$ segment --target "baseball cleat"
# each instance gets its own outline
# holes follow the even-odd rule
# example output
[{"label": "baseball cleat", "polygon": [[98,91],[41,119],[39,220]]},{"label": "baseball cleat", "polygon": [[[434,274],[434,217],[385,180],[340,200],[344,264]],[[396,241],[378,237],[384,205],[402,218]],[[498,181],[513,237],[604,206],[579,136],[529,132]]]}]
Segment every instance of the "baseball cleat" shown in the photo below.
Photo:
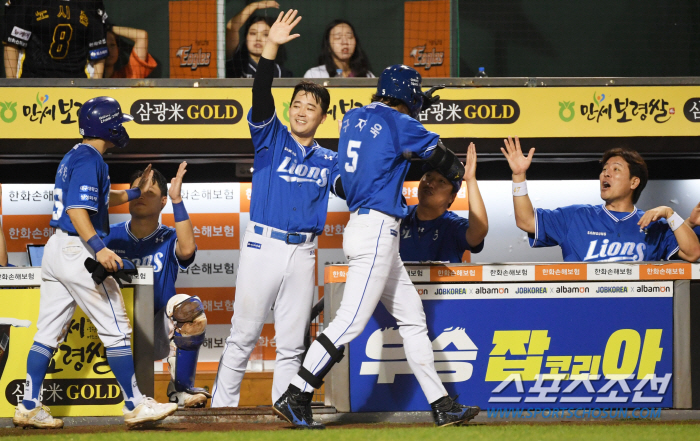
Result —
[{"label": "baseball cleat", "polygon": [[211,397],[206,390],[198,388],[194,388],[191,390],[178,392],[175,388],[173,382],[170,382],[167,391],[167,395],[169,398],[169,402],[177,404],[179,408],[201,408],[206,407],[207,401]]},{"label": "baseball cleat", "polygon": [[454,425],[460,425],[474,418],[480,412],[480,408],[476,406],[465,406],[458,403],[453,399],[448,396],[446,396],[431,404],[433,417],[435,424],[439,427]]},{"label": "baseball cleat", "polygon": [[50,413],[50,409],[46,406],[38,406],[31,410],[27,410],[21,401],[16,408],[13,420],[13,424],[18,427],[27,428],[50,429],[57,429],[62,428],[64,424],[62,420],[57,418],[53,418]]},{"label": "baseball cleat", "polygon": [[[325,429],[324,425],[313,420],[313,416],[310,404],[313,394],[300,392],[298,388],[291,386],[277,401],[273,406],[273,410],[276,415],[282,419],[292,424],[295,428],[308,429]],[[293,387],[296,391],[292,390]]]},{"label": "baseball cleat", "polygon": [[173,403],[158,403],[152,398],[148,397],[144,397],[140,404],[135,407],[134,410],[130,411],[125,407],[123,408],[124,420],[128,428],[133,428],[142,424],[162,420],[176,412],[178,408],[177,404]]}]

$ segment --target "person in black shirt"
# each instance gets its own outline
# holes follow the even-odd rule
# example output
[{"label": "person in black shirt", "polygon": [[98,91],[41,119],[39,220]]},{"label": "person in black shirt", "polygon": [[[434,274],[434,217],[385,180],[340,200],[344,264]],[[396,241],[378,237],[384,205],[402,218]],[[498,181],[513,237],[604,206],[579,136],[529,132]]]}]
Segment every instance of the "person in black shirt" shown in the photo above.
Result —
[{"label": "person in black shirt", "polygon": [[5,45],[4,55],[5,73],[8,78],[102,78],[104,60],[108,54],[105,37],[104,21],[107,17],[102,0],[10,0],[5,3],[5,29],[2,38]]},{"label": "person in black shirt", "polygon": [[[273,17],[258,16],[253,14],[257,9],[279,8],[279,4],[274,1],[258,1],[250,4],[228,22],[226,28],[226,78],[251,78],[255,76],[263,49],[265,45],[270,28],[275,21]],[[280,64],[285,57],[284,48],[280,48],[273,71],[273,76],[276,78],[293,76],[292,72],[285,68]],[[241,38],[240,31],[243,27],[243,38]]]}]

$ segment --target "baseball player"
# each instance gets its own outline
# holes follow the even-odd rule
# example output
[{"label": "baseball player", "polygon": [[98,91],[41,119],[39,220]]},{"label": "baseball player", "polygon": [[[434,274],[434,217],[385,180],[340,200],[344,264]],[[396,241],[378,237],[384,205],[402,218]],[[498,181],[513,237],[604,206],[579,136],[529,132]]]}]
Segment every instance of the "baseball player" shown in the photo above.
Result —
[{"label": "baseball player", "polygon": [[602,205],[573,205],[552,210],[534,209],[527,192],[526,172],[532,161],[535,149],[531,148],[528,157],[523,156],[518,137],[513,140],[509,137],[501,149],[511,167],[513,180],[513,199],[516,224],[520,229],[528,233],[530,246],[537,247],[561,246],[564,261],[653,261],[668,260],[677,253],[683,260],[694,261],[700,257],[700,243],[691,229],[680,216],[667,207],[660,207],[644,212],[634,207],[649,179],[646,163],[636,151],[618,148],[606,151],[601,160],[603,167],[599,177]]},{"label": "baseball player", "polygon": [[402,65],[394,65],[384,70],[378,81],[377,91],[369,105],[351,110],[345,114],[341,128],[338,159],[343,187],[351,214],[344,232],[343,247],[349,266],[343,298],[335,318],[309,348],[302,367],[284,394],[274,405],[273,409],[281,417],[297,427],[322,428],[321,424],[314,421],[309,403],[314,389],[321,387],[325,375],[343,356],[344,346],[361,334],[380,300],[397,321],[409,365],[432,407],[435,423],[440,426],[463,423],[477,415],[480,408],[459,405],[448,396],[435,370],[433,351],[420,298],[406,272],[399,255],[399,238],[400,222],[407,210],[402,194],[402,188],[409,166],[408,158],[415,154],[451,180],[462,179],[464,167],[452,152],[444,147],[437,134],[428,131],[415,119],[420,111],[438,100],[421,92],[421,75],[412,68]]},{"label": "baseball player", "polygon": [[314,291],[315,237],[324,230],[329,193],[332,186],[335,194],[340,194],[337,154],[318,145],[314,138],[318,126],[325,121],[330,99],[328,91],[323,87],[310,82],[300,82],[294,90],[289,111],[290,128],[285,127],[277,117],[271,89],[274,63],[278,47],[300,36],[289,33],[301,19],[295,10],[281,13],[271,28],[258,67],[253,86],[253,102],[248,118],[255,153],[253,168],[250,220],[242,241],[231,330],[222,355],[212,395],[212,407],[231,407],[239,404],[240,387],[250,353],[258,340],[267,316],[273,305],[277,353],[272,388],[273,403],[280,397],[299,368],[305,348],[304,337],[308,331]]},{"label": "baseball player", "polygon": [[[210,395],[203,389],[194,387],[198,354],[205,337],[206,317],[202,303],[198,297],[185,294],[176,294],[175,285],[179,268],[186,269],[194,262],[196,250],[194,231],[181,196],[182,179],[186,172],[187,162],[182,162],[175,177],[168,192],[166,178],[157,170],[153,170],[153,185],[138,198],[130,201],[129,208],[132,220],[110,226],[110,234],[105,240],[105,245],[121,257],[130,259],[137,265],[152,265],[154,269],[154,313],[155,335],[154,360],[160,360],[167,357],[171,378],[167,392],[170,401],[177,403],[179,407],[204,407]],[[172,202],[175,224],[175,229],[161,225],[159,221],[161,212],[167,203],[168,194]],[[135,190],[143,177],[140,171],[131,178],[131,188]]]},{"label": "baseball player", "polygon": [[103,158],[104,152],[115,146],[122,148],[130,139],[122,124],[133,119],[131,115],[123,114],[117,101],[107,96],[89,99],[80,109],[78,122],[83,141],[71,149],[60,162],[55,180],[53,213],[50,225],[57,230],[47,243],[42,264],[42,279],[37,330],[27,361],[27,376],[23,400],[17,406],[13,420],[16,426],[42,428],[59,428],[63,426],[62,420],[52,417],[39,398],[48,365],[58,345],[62,341],[77,304],[82,309],[95,326],[106,351],[107,360],[123,392],[125,403],[123,410],[125,423],[130,427],[149,421],[160,420],[177,411],[177,405],[173,403],[161,404],[141,394],[136,382],[130,344],[131,328],[118,284],[111,276],[98,286],[86,268],[87,259],[96,259],[107,271],[114,272],[124,267],[123,260],[105,245],[102,239],[109,233],[108,208],[137,198],[150,190],[152,177],[150,164],[144,172],[146,178],[140,181],[138,188],[122,191],[111,191],[108,167]]},{"label": "baseball player", "polygon": [[[700,203],[695,206],[691,212],[690,216],[685,220],[685,224],[690,228],[691,228],[700,241]],[[667,208],[669,207],[664,207]]]},{"label": "baseball player", "polygon": [[473,253],[478,253],[483,249],[484,239],[488,231],[488,218],[475,176],[476,168],[476,153],[474,143],[469,144],[464,179],[467,186],[469,205],[469,219],[463,218],[448,209],[454,201],[462,185],[463,179],[451,180],[437,169],[428,169],[421,178],[418,188],[419,204],[408,207],[407,214],[403,219],[401,225],[400,254],[403,262],[420,262],[435,261],[461,263],[464,252],[469,250]]}]

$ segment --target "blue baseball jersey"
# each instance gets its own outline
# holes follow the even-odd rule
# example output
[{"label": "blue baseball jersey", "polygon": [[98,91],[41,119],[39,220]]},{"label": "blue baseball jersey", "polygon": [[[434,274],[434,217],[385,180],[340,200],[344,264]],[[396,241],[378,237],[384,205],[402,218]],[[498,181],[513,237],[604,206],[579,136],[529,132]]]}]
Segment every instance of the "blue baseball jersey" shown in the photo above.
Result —
[{"label": "blue baseball jersey", "polygon": [[328,205],[329,193],[339,175],[338,168],[337,153],[321,147],[315,141],[312,147],[303,146],[294,139],[288,129],[280,121],[275,114],[267,120],[256,124],[251,121],[252,108],[248,115],[251,136],[255,150],[253,170],[250,216],[252,221],[289,232],[311,232],[320,235],[324,229]]},{"label": "blue baseball jersey", "polygon": [[110,186],[110,180],[108,167],[99,151],[87,144],[78,144],[65,155],[59,165],[55,180],[53,213],[50,227],[58,228],[70,234],[76,235],[77,233],[66,211],[75,208],[81,208],[87,210],[92,224],[97,234],[103,238],[109,234],[109,219],[108,215]]},{"label": "blue baseball jersey", "polygon": [[400,255],[402,260],[406,262],[418,262],[435,261],[455,263],[461,263],[464,252],[469,250],[474,253],[478,253],[483,249],[484,241],[474,248],[470,247],[466,239],[466,233],[469,226],[469,220],[448,210],[436,219],[425,221],[420,221],[416,215],[417,205],[408,207],[408,212],[401,224]]},{"label": "blue baseball jersey", "polygon": [[403,184],[411,163],[402,155],[407,152],[426,159],[437,146],[439,135],[426,130],[421,123],[410,117],[397,111],[382,103],[375,102],[364,107],[350,110],[344,117],[340,132],[338,160],[343,187],[346,197],[347,204],[351,212],[361,208],[373,209],[400,218],[405,217],[407,208],[402,192]]},{"label": "blue baseball jersey", "polygon": [[630,213],[608,211],[605,206],[581,205],[574,205],[551,210],[535,209],[535,233],[529,237],[531,247],[545,247],[559,245],[565,261],[654,261],[669,260],[679,249],[675,236],[664,219],[652,223],[642,232],[637,224],[644,212],[636,209]]},{"label": "blue baseball jersey", "polygon": [[136,238],[130,231],[130,221],[111,225],[110,235],[104,240],[105,245],[121,257],[130,259],[137,265],[152,265],[154,269],[154,313],[165,307],[170,298],[176,294],[175,285],[179,268],[185,269],[193,263],[196,254],[186,261],[180,261],[175,252],[177,240],[176,232],[174,228],[161,225],[151,234],[141,239]]}]

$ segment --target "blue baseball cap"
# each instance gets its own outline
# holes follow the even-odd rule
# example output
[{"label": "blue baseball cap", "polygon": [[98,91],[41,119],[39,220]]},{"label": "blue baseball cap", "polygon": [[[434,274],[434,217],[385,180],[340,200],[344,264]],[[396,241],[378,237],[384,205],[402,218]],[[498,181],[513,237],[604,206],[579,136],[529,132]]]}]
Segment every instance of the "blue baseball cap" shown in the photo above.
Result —
[{"label": "blue baseball cap", "polygon": [[450,181],[453,187],[453,193],[457,193],[460,189],[463,181],[462,179],[452,180],[451,180],[438,170],[434,168],[427,164],[424,164],[422,171],[423,171],[423,174],[427,173],[427,172],[435,170],[439,173],[449,181]]}]

